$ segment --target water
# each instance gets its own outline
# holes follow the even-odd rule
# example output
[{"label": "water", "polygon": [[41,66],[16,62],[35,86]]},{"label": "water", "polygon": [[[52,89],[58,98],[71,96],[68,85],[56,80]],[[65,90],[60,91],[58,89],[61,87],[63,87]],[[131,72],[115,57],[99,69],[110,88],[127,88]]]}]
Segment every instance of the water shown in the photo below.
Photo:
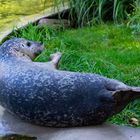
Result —
[{"label": "water", "polygon": [[16,22],[20,20],[20,18],[26,16],[35,14],[41,11],[42,11],[48,7],[52,6],[52,0],[0,0],[0,30],[2,30],[8,26],[10,24],[14,22]]}]

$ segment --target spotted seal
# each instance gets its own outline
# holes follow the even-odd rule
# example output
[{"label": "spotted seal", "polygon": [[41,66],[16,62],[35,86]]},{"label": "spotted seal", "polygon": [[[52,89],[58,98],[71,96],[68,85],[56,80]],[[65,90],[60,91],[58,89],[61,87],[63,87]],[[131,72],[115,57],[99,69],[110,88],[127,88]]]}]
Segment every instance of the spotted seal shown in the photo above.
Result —
[{"label": "spotted seal", "polygon": [[52,127],[69,127],[78,126],[95,125],[103,123],[108,118],[121,111],[129,102],[134,100],[140,97],[140,87],[131,87],[119,81],[101,76],[97,74],[83,73],[76,72],[62,71],[56,69],[61,56],[60,52],[50,56],[50,61],[45,63],[31,61],[44,50],[43,46],[39,43],[26,40],[21,38],[12,39],[7,41],[0,46],[0,72],[1,70],[0,78],[0,104],[10,112],[15,115],[24,120],[35,124]]}]

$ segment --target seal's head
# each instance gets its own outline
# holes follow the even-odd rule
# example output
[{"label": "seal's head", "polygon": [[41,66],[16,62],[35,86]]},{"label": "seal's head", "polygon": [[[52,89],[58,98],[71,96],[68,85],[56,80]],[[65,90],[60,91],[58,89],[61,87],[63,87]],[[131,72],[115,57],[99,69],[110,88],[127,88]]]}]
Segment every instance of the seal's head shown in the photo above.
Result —
[{"label": "seal's head", "polygon": [[44,49],[43,45],[41,43],[33,41],[31,41],[21,38],[14,38],[16,39],[12,39],[7,41],[3,44],[2,44],[1,48],[2,46],[4,50],[5,48],[5,50],[8,49],[8,46],[10,50],[14,50],[15,51],[24,54],[22,55],[26,55],[32,59],[32,60],[40,54]]}]

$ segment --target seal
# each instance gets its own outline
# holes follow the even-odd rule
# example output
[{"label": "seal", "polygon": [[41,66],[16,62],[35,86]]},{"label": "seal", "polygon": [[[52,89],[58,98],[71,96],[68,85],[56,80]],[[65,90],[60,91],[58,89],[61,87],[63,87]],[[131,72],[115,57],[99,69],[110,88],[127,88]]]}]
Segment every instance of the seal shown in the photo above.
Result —
[{"label": "seal", "polygon": [[129,102],[134,100],[140,97],[140,87],[131,87],[119,81],[112,79],[107,78],[103,76],[97,74],[73,72],[57,70],[57,67],[61,57],[61,53],[56,53],[50,56],[50,61],[45,63],[31,61],[44,50],[43,44],[35,42],[26,40],[21,38],[16,39],[12,39],[7,41],[0,46],[0,68],[1,72],[0,77],[0,104],[10,112],[16,116],[26,121],[34,124],[52,127],[68,127],[79,126],[96,125],[105,122],[108,118],[121,111]]}]

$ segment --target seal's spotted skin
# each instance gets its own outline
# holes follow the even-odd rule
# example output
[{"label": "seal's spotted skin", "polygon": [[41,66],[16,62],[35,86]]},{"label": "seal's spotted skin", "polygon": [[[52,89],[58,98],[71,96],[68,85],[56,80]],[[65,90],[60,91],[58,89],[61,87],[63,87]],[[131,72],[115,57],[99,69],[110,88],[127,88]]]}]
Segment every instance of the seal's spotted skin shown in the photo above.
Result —
[{"label": "seal's spotted skin", "polygon": [[[45,126],[58,127],[67,127],[76,126],[93,125],[102,123],[109,117],[119,112],[132,100],[139,97],[139,88],[130,87],[116,80],[106,78],[102,76],[95,74],[88,74],[73,72],[60,71],[55,69],[55,67],[60,58],[60,53],[53,57],[51,61],[47,63],[40,63],[31,61],[35,56],[43,51],[43,46],[39,43],[33,42],[18,38],[7,41],[0,47],[0,67],[1,71],[0,80],[0,104],[13,114],[19,117],[24,120],[28,121],[32,123],[41,125]],[[24,51],[22,50],[24,45]],[[31,47],[32,45],[32,49],[28,49]],[[30,42],[30,45],[27,43]]]}]

